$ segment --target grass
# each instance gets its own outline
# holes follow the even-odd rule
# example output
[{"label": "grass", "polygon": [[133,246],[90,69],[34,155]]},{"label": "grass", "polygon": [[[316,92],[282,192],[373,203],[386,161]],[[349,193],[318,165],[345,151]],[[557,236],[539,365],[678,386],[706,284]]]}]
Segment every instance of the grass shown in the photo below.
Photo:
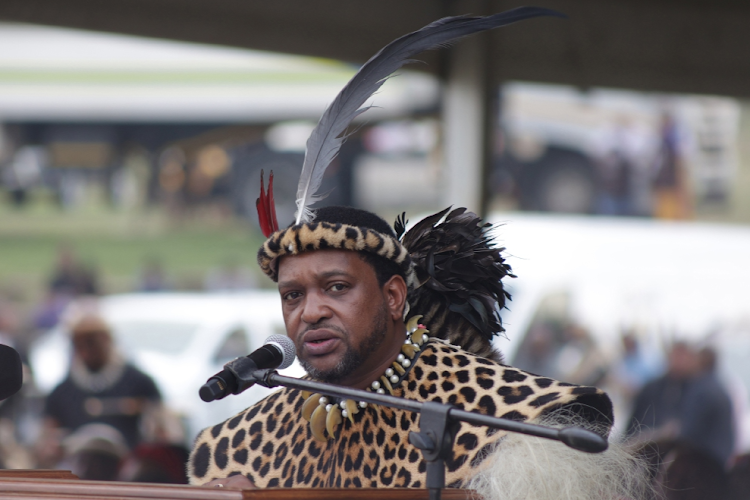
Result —
[{"label": "grass", "polygon": [[[61,244],[70,246],[82,262],[95,268],[104,293],[130,291],[135,285],[137,275],[148,258],[157,258],[171,283],[178,289],[200,289],[206,272],[231,259],[256,272],[255,254],[263,237],[241,221],[219,217],[214,211],[202,211],[176,222],[160,210],[140,210],[118,211],[99,203],[93,203],[72,211],[63,211],[49,203],[35,200],[31,205],[19,210],[0,202],[0,295],[21,303],[37,303],[43,296]],[[257,270],[259,284],[265,282]]]}]

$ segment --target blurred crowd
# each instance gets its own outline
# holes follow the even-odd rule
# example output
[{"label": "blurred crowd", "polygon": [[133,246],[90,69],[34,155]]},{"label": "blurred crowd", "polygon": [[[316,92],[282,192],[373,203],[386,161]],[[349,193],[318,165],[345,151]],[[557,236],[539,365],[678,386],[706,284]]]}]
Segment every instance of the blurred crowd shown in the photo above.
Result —
[{"label": "blurred crowd", "polygon": [[162,404],[160,392],[152,378],[125,360],[115,345],[109,325],[93,310],[80,309],[65,320],[73,353],[67,376],[47,395],[39,394],[33,384],[33,375],[26,369],[22,391],[0,403],[0,468],[29,468],[70,470],[82,479],[156,482],[186,484],[185,465],[189,453],[180,430],[181,422]]},{"label": "blurred crowd", "polygon": [[532,372],[576,383],[600,386],[609,393],[615,405],[616,425],[625,443],[649,463],[657,498],[673,500],[743,499],[750,498],[750,454],[743,448],[742,421],[747,410],[747,389],[739,381],[727,378],[717,370],[720,360],[716,350],[710,344],[673,341],[666,349],[666,356],[660,356],[643,346],[640,337],[633,331],[624,331],[621,336],[621,347],[615,359],[603,353],[590,333],[579,325],[545,320],[534,323],[511,364]]},{"label": "blurred crowd", "polygon": [[[12,301],[0,300],[0,343],[14,347],[24,360],[24,385],[18,394],[0,402],[0,468],[30,468],[71,470],[83,479],[184,483],[188,441],[181,418],[162,403],[162,397],[154,380],[131,364],[115,343],[111,328],[97,311],[96,298],[102,294],[102,286],[95,268],[85,265],[70,246],[63,245],[59,249],[41,301],[30,309],[25,317]],[[69,370],[64,380],[47,395],[35,384],[33,368],[29,362],[30,349],[50,330],[60,326],[67,334],[72,350]],[[226,292],[247,290],[255,287],[255,277],[231,257],[206,273],[203,285],[205,291]],[[174,285],[164,271],[158,258],[147,258],[133,281],[133,291],[147,293],[174,290]]]}]

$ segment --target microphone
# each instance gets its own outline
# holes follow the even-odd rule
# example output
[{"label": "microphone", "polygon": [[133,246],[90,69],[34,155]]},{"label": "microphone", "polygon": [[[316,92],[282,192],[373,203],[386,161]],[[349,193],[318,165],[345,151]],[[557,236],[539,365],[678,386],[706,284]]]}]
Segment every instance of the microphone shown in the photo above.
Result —
[{"label": "microphone", "polygon": [[608,442],[606,438],[596,433],[582,428],[574,427],[560,429],[558,436],[560,440],[568,446],[574,449],[588,453],[600,453],[608,449]]},{"label": "microphone", "polygon": [[5,399],[13,395],[20,390],[23,382],[23,371],[20,356],[16,350],[6,345],[0,344],[0,401]]},{"label": "microphone", "polygon": [[210,378],[199,390],[199,396],[203,401],[208,402],[221,399],[230,394],[238,394],[251,387],[255,382],[243,385],[238,384],[238,370],[247,373],[262,369],[283,369],[289,367],[294,361],[296,354],[294,342],[285,335],[271,335],[265,340],[265,344],[247,356],[238,358],[224,365],[224,369]]}]

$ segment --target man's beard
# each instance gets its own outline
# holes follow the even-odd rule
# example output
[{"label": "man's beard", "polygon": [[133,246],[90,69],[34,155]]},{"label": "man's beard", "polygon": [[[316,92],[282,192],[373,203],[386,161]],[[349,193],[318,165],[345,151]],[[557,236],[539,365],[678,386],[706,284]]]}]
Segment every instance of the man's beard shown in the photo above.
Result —
[{"label": "man's beard", "polygon": [[[326,370],[318,370],[306,359],[299,359],[301,365],[310,376],[319,381],[327,383],[334,383],[339,381],[353,372],[365,362],[368,356],[372,354],[383,341],[387,329],[388,311],[384,304],[382,306],[372,322],[370,330],[358,349],[351,345],[351,338],[347,335],[343,336],[342,340],[346,346],[346,350],[342,358],[332,369]],[[346,333],[340,329],[336,328],[339,332]]]}]

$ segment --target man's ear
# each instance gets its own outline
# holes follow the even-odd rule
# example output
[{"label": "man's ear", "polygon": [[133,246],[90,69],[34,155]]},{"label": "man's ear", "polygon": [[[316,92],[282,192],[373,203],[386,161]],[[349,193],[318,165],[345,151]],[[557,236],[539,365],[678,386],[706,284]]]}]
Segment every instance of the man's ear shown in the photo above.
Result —
[{"label": "man's ear", "polygon": [[403,312],[406,305],[407,291],[407,286],[403,278],[398,275],[394,275],[383,285],[383,293],[387,303],[392,320],[397,321],[403,321]]}]

